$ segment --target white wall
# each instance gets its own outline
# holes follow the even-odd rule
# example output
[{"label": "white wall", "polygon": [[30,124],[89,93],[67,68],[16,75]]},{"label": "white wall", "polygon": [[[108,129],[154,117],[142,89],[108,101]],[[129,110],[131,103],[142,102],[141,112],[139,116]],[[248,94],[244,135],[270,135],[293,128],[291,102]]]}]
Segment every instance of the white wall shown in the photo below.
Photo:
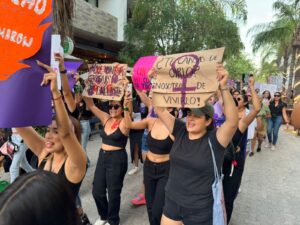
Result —
[{"label": "white wall", "polygon": [[118,21],[118,41],[124,41],[124,26],[126,25],[127,21],[127,0],[99,0],[99,8],[102,10],[107,12],[116,17],[117,17]]}]

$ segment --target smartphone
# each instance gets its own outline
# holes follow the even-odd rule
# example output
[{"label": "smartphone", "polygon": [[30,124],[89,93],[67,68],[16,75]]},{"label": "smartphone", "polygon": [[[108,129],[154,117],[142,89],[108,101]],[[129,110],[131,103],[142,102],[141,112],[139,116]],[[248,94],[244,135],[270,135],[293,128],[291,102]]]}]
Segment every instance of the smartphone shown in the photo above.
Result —
[{"label": "smartphone", "polygon": [[129,96],[127,97],[132,98],[132,83],[128,83],[127,85],[126,92],[126,96]]}]

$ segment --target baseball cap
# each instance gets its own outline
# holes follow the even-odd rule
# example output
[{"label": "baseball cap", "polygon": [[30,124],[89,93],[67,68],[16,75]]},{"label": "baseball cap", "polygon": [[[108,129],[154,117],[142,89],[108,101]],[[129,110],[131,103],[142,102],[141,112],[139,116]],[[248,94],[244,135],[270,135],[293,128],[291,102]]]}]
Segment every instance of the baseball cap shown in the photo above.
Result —
[{"label": "baseball cap", "polygon": [[191,108],[189,109],[194,115],[199,116],[206,115],[211,118],[215,117],[214,116],[214,108],[211,104],[207,103],[206,103],[204,107],[198,108]]}]

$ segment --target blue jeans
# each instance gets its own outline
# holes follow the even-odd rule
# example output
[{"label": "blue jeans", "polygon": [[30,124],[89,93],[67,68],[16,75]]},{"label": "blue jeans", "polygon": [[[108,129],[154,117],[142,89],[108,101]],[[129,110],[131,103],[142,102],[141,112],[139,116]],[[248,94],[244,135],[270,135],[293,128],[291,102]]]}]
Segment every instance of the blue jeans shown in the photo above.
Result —
[{"label": "blue jeans", "polygon": [[20,135],[16,134],[13,134],[12,137],[12,142],[14,142],[17,146],[18,144],[18,151],[14,153],[13,159],[10,168],[10,179],[12,184],[19,175],[19,169],[20,167],[26,171],[27,172],[31,172],[35,170],[31,167],[26,158],[26,151],[28,148],[25,143],[22,143],[22,139]]},{"label": "blue jeans", "polygon": [[90,125],[89,120],[81,120],[80,123],[82,131],[81,134],[81,144],[85,151],[86,151],[87,144],[89,139],[89,136],[91,132],[91,128]]},{"label": "blue jeans", "polygon": [[268,140],[270,144],[276,145],[278,138],[279,129],[282,123],[282,116],[276,116],[278,117],[273,117],[268,119],[268,123],[267,130]]}]

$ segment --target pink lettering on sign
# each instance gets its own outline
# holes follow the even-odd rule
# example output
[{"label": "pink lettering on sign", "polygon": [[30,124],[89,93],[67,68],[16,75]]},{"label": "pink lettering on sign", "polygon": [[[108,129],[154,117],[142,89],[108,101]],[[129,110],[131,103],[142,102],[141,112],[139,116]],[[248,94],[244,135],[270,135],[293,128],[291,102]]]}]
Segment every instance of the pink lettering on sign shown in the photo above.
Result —
[{"label": "pink lettering on sign", "polygon": [[157,56],[146,56],[139,58],[139,59],[135,64],[133,68],[132,78],[133,84],[136,90],[144,91],[143,90],[149,91],[151,88],[151,82],[148,78],[148,72],[150,71],[154,64],[157,58]]}]

